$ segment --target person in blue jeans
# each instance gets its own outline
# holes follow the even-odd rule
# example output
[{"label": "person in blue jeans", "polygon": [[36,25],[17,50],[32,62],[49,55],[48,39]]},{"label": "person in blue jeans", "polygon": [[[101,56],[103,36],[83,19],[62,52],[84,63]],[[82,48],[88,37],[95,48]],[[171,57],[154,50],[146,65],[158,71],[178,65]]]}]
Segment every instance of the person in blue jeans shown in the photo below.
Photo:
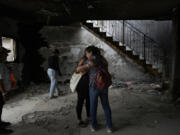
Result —
[{"label": "person in blue jeans", "polygon": [[92,122],[91,125],[92,126],[91,129],[92,132],[95,132],[97,124],[97,120],[96,118],[98,102],[98,97],[100,97],[101,103],[104,110],[105,115],[106,119],[107,127],[107,132],[110,133],[112,132],[112,126],[111,109],[109,104],[108,93],[108,88],[101,90],[97,87],[95,81],[97,80],[95,79],[97,76],[97,67],[100,66],[105,67],[103,68],[108,68],[108,63],[105,58],[101,55],[100,49],[94,46],[90,46],[85,49],[86,56],[88,59],[88,64],[81,66],[78,67],[77,70],[78,71],[86,70],[89,69],[89,85],[90,91],[89,89],[90,99],[90,114]]},{"label": "person in blue jeans", "polygon": [[53,51],[53,55],[48,58],[48,68],[47,73],[50,80],[50,88],[49,97],[51,100],[54,96],[54,91],[56,91],[56,96],[59,96],[60,95],[60,91],[58,87],[57,77],[58,75],[60,76],[62,75],[59,67],[59,50],[56,49]]}]

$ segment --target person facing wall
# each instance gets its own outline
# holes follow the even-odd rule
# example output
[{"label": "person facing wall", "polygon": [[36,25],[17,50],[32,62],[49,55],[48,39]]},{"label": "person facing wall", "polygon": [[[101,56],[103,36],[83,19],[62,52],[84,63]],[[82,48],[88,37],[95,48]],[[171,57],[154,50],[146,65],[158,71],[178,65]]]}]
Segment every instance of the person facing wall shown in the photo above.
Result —
[{"label": "person facing wall", "polygon": [[[59,50],[55,49],[52,54],[53,55],[49,56],[48,61],[48,68],[47,73],[50,80],[50,87],[49,98],[51,99],[55,96],[59,96],[60,94],[60,89],[58,87],[57,79],[58,75],[60,76],[62,75],[59,67],[59,57],[60,53]],[[54,91],[56,91],[56,95],[54,95]]]}]

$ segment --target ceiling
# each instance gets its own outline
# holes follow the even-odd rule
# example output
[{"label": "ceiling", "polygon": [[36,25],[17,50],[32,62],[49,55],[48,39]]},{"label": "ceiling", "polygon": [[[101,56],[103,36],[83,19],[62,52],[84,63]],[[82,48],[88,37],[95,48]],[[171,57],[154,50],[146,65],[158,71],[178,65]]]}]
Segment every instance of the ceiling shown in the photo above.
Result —
[{"label": "ceiling", "polygon": [[180,0],[0,0],[0,17],[9,17],[19,21],[28,23],[37,22],[52,25],[66,24],[67,23],[89,19],[104,19],[108,20],[109,19],[114,20],[123,19],[144,20],[146,19],[150,20],[155,19],[162,20],[171,19],[173,11],[173,8],[177,7],[180,2]]}]

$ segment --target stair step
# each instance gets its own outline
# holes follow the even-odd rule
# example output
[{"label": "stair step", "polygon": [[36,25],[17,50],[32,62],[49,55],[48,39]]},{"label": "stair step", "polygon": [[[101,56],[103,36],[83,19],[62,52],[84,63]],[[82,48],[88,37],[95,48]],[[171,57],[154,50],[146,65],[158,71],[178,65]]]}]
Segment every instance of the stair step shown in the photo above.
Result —
[{"label": "stair step", "polygon": [[93,31],[99,34],[100,34],[99,28],[93,28]]},{"label": "stair step", "polygon": [[123,43],[119,42],[119,46],[124,46]]},{"label": "stair step", "polygon": [[132,49],[127,46],[126,47],[127,52],[128,51],[132,51]]},{"label": "stair step", "polygon": [[126,53],[131,56],[133,56],[133,52],[130,50],[126,50]]},{"label": "stair step", "polygon": [[111,37],[106,37],[106,40],[109,41],[113,42],[113,38]]},{"label": "stair step", "polygon": [[83,23],[83,25],[88,26],[86,27],[94,28],[92,23]]},{"label": "stair step", "polygon": [[111,34],[107,32],[106,33],[106,37],[112,37],[112,34]]},{"label": "stair step", "polygon": [[92,21],[88,20],[87,19],[86,23],[94,23]]},{"label": "stair step", "polygon": [[160,67],[156,65],[152,65],[152,68],[156,70],[160,73],[162,73],[162,68],[160,68]]},{"label": "stair step", "polygon": [[118,48],[119,46],[119,42],[115,41],[113,41],[113,45],[117,46]]},{"label": "stair step", "polygon": [[152,68],[152,64],[147,64],[145,65]]},{"label": "stair step", "polygon": [[139,55],[134,51],[133,51],[133,55]]},{"label": "stair step", "polygon": [[106,30],[104,28],[100,27],[100,32],[106,32]]},{"label": "stair step", "polygon": [[141,59],[140,58],[140,62],[144,64],[146,63],[146,61]]},{"label": "stair step", "polygon": [[134,55],[133,53],[133,58],[135,59],[139,59],[139,55]]},{"label": "stair step", "polygon": [[151,64],[151,62],[147,61],[146,60],[146,64]]},{"label": "stair step", "polygon": [[143,58],[141,54],[139,57],[140,60],[144,60],[144,56]]},{"label": "stair step", "polygon": [[126,47],[125,49],[125,46],[119,46],[120,50],[125,51]]},{"label": "stair step", "polygon": [[97,24],[93,23],[93,27],[95,28],[99,28],[99,26]]},{"label": "stair step", "polygon": [[163,73],[162,69],[158,69],[159,74],[160,73]]},{"label": "stair step", "polygon": [[100,35],[104,38],[106,38],[106,32],[100,32]]},{"label": "stair step", "polygon": [[153,65],[152,68],[154,69],[158,69],[157,65]]}]

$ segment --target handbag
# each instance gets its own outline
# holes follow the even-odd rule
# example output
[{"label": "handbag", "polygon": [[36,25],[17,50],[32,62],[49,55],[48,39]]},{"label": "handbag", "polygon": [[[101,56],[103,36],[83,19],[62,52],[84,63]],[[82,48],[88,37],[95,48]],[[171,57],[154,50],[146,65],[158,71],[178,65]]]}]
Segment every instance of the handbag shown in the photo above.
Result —
[{"label": "handbag", "polygon": [[72,92],[75,92],[78,84],[82,76],[80,73],[75,73],[77,72],[73,73],[72,77],[70,81],[70,88]]}]

